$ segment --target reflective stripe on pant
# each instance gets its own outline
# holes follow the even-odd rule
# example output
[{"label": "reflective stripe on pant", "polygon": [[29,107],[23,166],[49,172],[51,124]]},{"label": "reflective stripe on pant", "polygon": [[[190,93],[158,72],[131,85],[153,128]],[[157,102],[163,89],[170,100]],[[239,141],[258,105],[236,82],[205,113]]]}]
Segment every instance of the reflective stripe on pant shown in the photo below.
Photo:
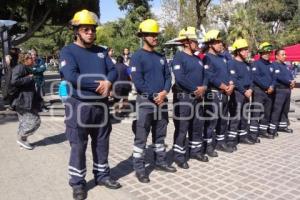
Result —
[{"label": "reflective stripe on pant", "polygon": [[291,90],[289,90],[289,94],[283,108],[283,110],[280,117],[279,127],[277,128],[282,129],[287,128],[289,124],[289,120],[288,115],[290,108],[291,94]]},{"label": "reflective stripe on pant", "polygon": [[[99,125],[104,118],[110,116],[104,110],[104,108],[97,106],[91,104],[80,107],[81,102],[73,98],[69,98],[67,101],[68,106],[66,106],[66,115],[68,118],[66,121],[66,135],[71,147],[70,159],[68,168],[70,177],[69,184],[73,187],[75,187],[86,184],[85,178],[86,172],[86,158],[85,154],[87,146],[88,140],[88,134],[91,138],[91,145],[93,157],[93,171],[95,179],[97,182],[105,180],[109,178],[110,170],[108,163],[109,143],[109,138],[111,130],[111,125],[109,120],[100,127],[81,127],[78,122],[79,112],[80,114],[80,118],[85,118],[86,122],[89,122],[88,125]],[[76,109],[82,109],[80,111]]]},{"label": "reflective stripe on pant", "polygon": [[[250,127],[250,133],[258,137],[259,133],[259,132],[264,133],[266,133],[268,129],[269,125],[271,112],[273,99],[273,95],[269,95],[267,94],[261,89],[257,87],[254,87],[253,102],[255,104],[259,103],[263,106],[264,110],[260,112],[253,112],[251,116]],[[259,109],[260,107],[256,105],[253,105],[252,108],[255,109]]]},{"label": "reflective stripe on pant", "polygon": [[135,134],[134,142],[133,155],[133,167],[135,171],[140,172],[145,172],[145,149],[148,136],[151,129],[152,133],[152,140],[154,148],[155,156],[154,158],[157,165],[163,165],[167,164],[166,159],[165,143],[164,143],[166,135],[167,130],[168,118],[167,105],[163,105],[162,107],[159,107],[150,101],[138,95],[137,100],[137,120],[133,122],[133,130]]},{"label": "reflective stripe on pant", "polygon": [[287,121],[286,124],[281,122],[281,124],[279,124],[279,119],[280,121],[281,117],[285,111],[284,109],[288,109],[286,108],[290,106],[285,106],[290,103],[290,99],[289,101],[290,95],[290,89],[276,89],[274,104],[275,108],[273,108],[271,116],[271,120],[269,129],[271,134],[275,134],[277,131],[279,125],[286,125],[287,128]]},{"label": "reflective stripe on pant", "polygon": [[174,94],[174,107],[173,111],[175,116],[173,117],[175,126],[173,150],[174,154],[174,159],[182,163],[186,161],[185,156],[186,158],[186,135],[188,132],[189,140],[189,147],[190,155],[194,155],[199,153],[203,153],[203,132],[204,120],[199,118],[202,117],[204,112],[203,109],[202,101],[194,98],[187,94],[181,93],[183,94]]},{"label": "reflective stripe on pant", "polygon": [[[212,117],[212,118],[205,121],[205,127],[204,134],[206,142],[208,143],[212,142],[215,143],[215,138],[217,143],[221,143],[225,141],[227,133],[228,124],[227,126],[228,120],[228,96],[225,95],[219,91],[217,92],[208,92],[206,95],[206,99],[205,112],[205,116],[208,117]],[[212,113],[212,115],[210,114],[208,113]]]},{"label": "reflective stripe on pant", "polygon": [[248,101],[246,97],[244,95],[237,91],[235,91],[233,95],[231,97],[229,105],[230,115],[231,118],[229,123],[228,140],[230,142],[237,143],[238,137],[247,137],[247,133],[248,127],[247,118],[248,114],[247,113],[248,109],[249,108],[244,105],[249,102]]}]

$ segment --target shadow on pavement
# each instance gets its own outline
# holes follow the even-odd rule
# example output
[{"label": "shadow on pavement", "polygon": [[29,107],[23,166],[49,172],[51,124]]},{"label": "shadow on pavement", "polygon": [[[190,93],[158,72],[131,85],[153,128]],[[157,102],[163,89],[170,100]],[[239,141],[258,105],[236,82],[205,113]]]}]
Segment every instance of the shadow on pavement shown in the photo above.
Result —
[{"label": "shadow on pavement", "polygon": [[[121,161],[121,162],[111,169],[111,176],[114,180],[118,180],[128,175],[133,172],[134,172],[132,162],[132,157],[130,156],[125,160]],[[146,149],[146,156],[145,154],[146,162],[146,173],[149,174],[151,180],[151,176],[150,175],[155,168],[154,155],[153,149],[150,147]],[[95,184],[94,179],[87,181],[87,189],[88,191],[93,189],[96,185]],[[168,164],[171,164],[172,162],[172,157],[171,159],[172,154],[172,150],[169,150],[167,153],[167,160]]]},{"label": "shadow on pavement", "polygon": [[33,145],[38,146],[46,146],[50,145],[57,144],[61,143],[67,140],[65,133],[62,133],[52,136],[47,137],[34,143],[33,144]]},{"label": "shadow on pavement", "polygon": [[18,120],[17,116],[15,115],[0,115],[0,125],[11,122],[17,122]]}]

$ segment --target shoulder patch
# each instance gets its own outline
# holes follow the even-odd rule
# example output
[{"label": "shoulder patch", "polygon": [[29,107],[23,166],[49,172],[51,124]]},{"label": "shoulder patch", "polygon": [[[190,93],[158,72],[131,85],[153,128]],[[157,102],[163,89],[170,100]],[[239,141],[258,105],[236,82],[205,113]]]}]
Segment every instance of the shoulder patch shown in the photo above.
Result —
[{"label": "shoulder patch", "polygon": [[63,60],[63,62],[62,60],[60,64],[62,68],[63,67],[66,65],[66,60]]},{"label": "shoulder patch", "polygon": [[174,68],[174,70],[179,70],[180,69],[180,65],[175,65]]},{"label": "shoulder patch", "polygon": [[230,70],[230,74],[235,74],[235,70]]},{"label": "shoulder patch", "polygon": [[131,67],[131,72],[136,72],[136,67],[132,66],[134,67]]},{"label": "shoulder patch", "polygon": [[225,58],[223,59],[224,63],[227,63],[227,60]]},{"label": "shoulder patch", "polygon": [[164,59],[160,59],[161,66],[162,65],[166,64],[165,63]]},{"label": "shoulder patch", "polygon": [[206,69],[209,69],[209,65],[204,65],[205,70]]},{"label": "shoulder patch", "polygon": [[274,71],[276,72],[274,73],[280,73],[280,70],[278,69]]},{"label": "shoulder patch", "polygon": [[105,57],[103,53],[101,52],[96,54],[98,55],[97,56],[102,59]]},{"label": "shoulder patch", "polygon": [[254,67],[253,66],[252,71],[256,71],[256,67]]}]

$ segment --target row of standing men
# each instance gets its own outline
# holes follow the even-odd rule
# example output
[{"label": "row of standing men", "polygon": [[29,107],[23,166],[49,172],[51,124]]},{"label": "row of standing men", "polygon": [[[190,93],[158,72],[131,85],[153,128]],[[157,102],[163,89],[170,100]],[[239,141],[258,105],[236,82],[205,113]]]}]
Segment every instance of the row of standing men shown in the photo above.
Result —
[{"label": "row of standing men", "polygon": [[[271,105],[271,96],[275,88],[271,64],[266,60],[262,59],[254,64],[251,71],[245,60],[248,50],[246,45],[241,49],[237,41],[236,57],[227,63],[219,54],[221,41],[219,31],[213,30],[207,33],[205,39],[208,48],[204,61],[193,55],[198,46],[195,28],[189,27],[180,31],[177,40],[183,44],[183,51],[177,52],[172,62],[172,70],[175,76],[175,84],[172,88],[174,96],[174,119],[175,128],[173,149],[174,160],[178,167],[188,169],[187,154],[190,158],[208,162],[208,156],[217,156],[215,149],[230,152],[236,150],[237,141],[252,144],[259,142],[258,129],[263,136],[269,138],[277,130],[279,114],[274,114],[274,121],[269,124],[269,119],[252,122],[248,133],[247,119],[231,120],[228,127],[228,117],[221,117],[220,113],[227,113],[228,109],[229,96],[233,105],[247,102],[254,92],[253,100],[268,106]],[[105,49],[94,45],[97,21],[94,13],[83,10],[76,13],[71,21],[74,33],[74,43],[63,48],[60,53],[60,71],[62,76],[70,85],[70,96],[66,101],[65,109],[66,113],[66,135],[71,145],[71,153],[68,167],[70,178],[69,183],[73,190],[73,199],[86,199],[87,195],[85,176],[87,171],[85,154],[89,134],[92,140],[91,145],[93,156],[93,171],[96,184],[112,189],[119,189],[122,185],[111,177],[108,162],[109,138],[112,128],[109,120],[109,115],[106,111],[108,106],[107,97],[112,84],[117,78],[116,70]],[[145,151],[148,136],[151,130],[156,170],[168,172],[176,172],[176,168],[167,163],[165,139],[167,131],[168,117],[166,98],[171,89],[171,73],[165,58],[154,50],[158,43],[159,26],[155,20],[149,19],[140,23],[137,35],[143,40],[143,47],[132,55],[130,63],[132,80],[137,91],[136,104],[137,108],[137,120],[133,121],[132,128],[134,133],[133,160],[133,166],[137,179],[143,183],[148,183],[150,180],[145,168]],[[218,117],[210,120],[204,120],[200,118],[205,116],[205,110],[218,113]],[[262,58],[267,55],[265,50],[271,45],[262,45],[261,50]],[[283,84],[289,92],[294,82]],[[230,111],[241,112],[241,108],[233,106]],[[262,85],[253,85],[252,82],[256,83],[256,76],[261,81]],[[185,144],[187,132],[189,136],[187,148]],[[278,70],[284,67],[283,63],[278,63]],[[266,132],[269,126],[271,130],[275,126],[274,132]],[[211,102],[210,106],[204,105],[203,102]],[[263,112],[271,112],[266,107]],[[277,99],[282,104],[282,98]],[[284,73],[279,72],[278,76]]]}]

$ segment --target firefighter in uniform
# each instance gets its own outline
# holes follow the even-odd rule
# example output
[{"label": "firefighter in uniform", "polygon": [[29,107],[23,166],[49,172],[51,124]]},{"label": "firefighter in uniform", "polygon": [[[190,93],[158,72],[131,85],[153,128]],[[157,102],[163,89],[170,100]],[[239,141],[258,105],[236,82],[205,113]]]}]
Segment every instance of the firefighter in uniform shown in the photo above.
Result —
[{"label": "firefighter in uniform", "polygon": [[229,61],[228,64],[229,71],[235,85],[235,89],[233,94],[230,100],[230,114],[231,118],[228,131],[228,144],[235,149],[238,143],[251,144],[255,143],[248,138],[248,123],[246,113],[247,105],[252,96],[252,77],[250,67],[247,62],[248,54],[249,54],[248,43],[245,39],[238,39],[232,44],[234,59]]},{"label": "firefighter in uniform", "polygon": [[277,136],[278,135],[277,131],[280,126],[287,125],[287,121],[286,120],[286,124],[280,123],[281,116],[285,114],[285,109],[289,108],[291,92],[291,89],[295,87],[295,80],[293,80],[293,77],[289,70],[287,65],[284,62],[286,58],[286,55],[284,50],[283,49],[275,50],[276,62],[273,63],[273,67],[275,72],[276,81],[275,92],[275,97],[271,116],[270,131],[269,129],[270,134]]},{"label": "firefighter in uniform", "polygon": [[208,158],[204,155],[203,134],[204,119],[203,118],[204,111],[203,110],[203,100],[206,88],[207,81],[205,81],[204,72],[204,67],[201,60],[193,53],[197,50],[198,43],[195,27],[187,27],[179,32],[179,36],[175,39],[183,44],[183,51],[178,51],[175,55],[172,63],[172,67],[175,77],[175,83],[172,88],[173,92],[174,106],[174,116],[173,118],[175,127],[173,151],[174,159],[175,163],[181,168],[188,169],[186,145],[186,135],[188,132],[189,142],[189,153],[190,157],[204,162],[208,162]]},{"label": "firefighter in uniform", "polygon": [[[252,71],[254,87],[253,102],[254,103],[253,107],[256,111],[252,113],[250,125],[250,135],[253,140],[257,140],[259,136],[270,139],[274,139],[274,136],[268,133],[268,129],[269,125],[273,99],[273,95],[275,83],[275,79],[274,72],[272,65],[269,60],[272,49],[272,44],[265,42],[259,45],[259,51],[261,58],[257,61],[252,64]],[[260,112],[257,110],[261,110]]]},{"label": "firefighter in uniform", "polygon": [[228,146],[226,140],[227,140],[228,116],[228,100],[234,89],[233,81],[229,79],[230,77],[227,65],[227,60],[220,55],[222,48],[222,40],[220,36],[220,31],[216,30],[211,30],[206,33],[204,40],[207,50],[206,54],[203,61],[204,63],[205,72],[208,78],[208,91],[206,95],[206,116],[208,112],[213,113],[213,116],[207,116],[211,118],[205,121],[205,129],[206,151],[207,155],[214,157],[218,156],[214,149],[218,150],[231,153],[234,151],[232,147]]},{"label": "firefighter in uniform", "polygon": [[150,180],[148,175],[145,170],[145,151],[147,139],[151,128],[152,134],[152,139],[154,150],[156,169],[167,172],[176,172],[176,168],[167,164],[166,157],[165,139],[167,130],[168,120],[167,95],[171,87],[171,76],[167,62],[165,58],[154,50],[158,43],[157,37],[159,33],[159,25],[154,19],[148,19],[139,24],[138,36],[142,38],[144,43],[142,48],[138,50],[132,55],[130,63],[132,79],[138,93],[136,101],[137,109],[137,120],[132,123],[133,130],[135,134],[133,152],[133,166],[138,180],[143,183],[148,183]]},{"label": "firefighter in uniform", "polygon": [[71,147],[70,157],[68,170],[70,177],[69,183],[73,190],[73,198],[78,200],[87,198],[87,194],[85,177],[86,173],[86,158],[85,154],[88,142],[88,137],[90,134],[93,159],[93,171],[96,185],[103,185],[114,190],[122,186],[110,177],[110,169],[108,163],[109,137],[111,130],[111,125],[109,121],[109,116],[107,102],[107,97],[112,83],[117,77],[117,73],[111,60],[104,49],[93,44],[96,36],[96,28],[98,21],[96,14],[87,10],[83,10],[76,13],[71,21],[74,32],[74,43],[66,46],[60,51],[60,61],[61,67],[60,72],[63,76],[65,80],[69,82],[71,86],[68,89],[70,93],[70,97],[66,102],[65,112],[66,118],[65,122],[66,126],[66,135]]}]

